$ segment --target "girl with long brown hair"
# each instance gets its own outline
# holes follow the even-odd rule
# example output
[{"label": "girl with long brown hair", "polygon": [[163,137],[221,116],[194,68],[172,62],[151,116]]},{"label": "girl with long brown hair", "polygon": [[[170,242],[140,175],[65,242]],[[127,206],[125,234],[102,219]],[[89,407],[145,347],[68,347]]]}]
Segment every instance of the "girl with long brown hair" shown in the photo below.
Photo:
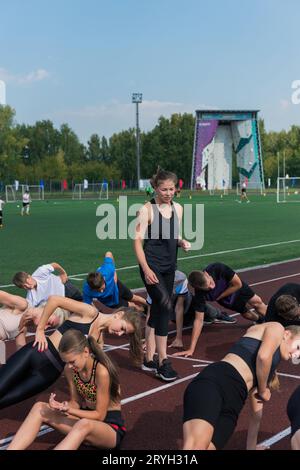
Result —
[{"label": "girl with long brown hair", "polygon": [[100,348],[95,339],[91,336],[86,337],[83,333],[77,330],[68,330],[63,336],[59,345],[59,352],[65,364],[65,375],[68,382],[70,398],[68,401],[60,402],[55,399],[55,394],[51,394],[48,403],[38,402],[34,405],[9,446],[7,450],[22,450],[28,448],[35,439],[43,423],[47,424],[67,436],[55,447],[55,450],[76,450],[84,442],[99,448],[115,448],[119,446],[126,432],[121,412],[120,387],[118,374],[115,366],[105,353]]}]

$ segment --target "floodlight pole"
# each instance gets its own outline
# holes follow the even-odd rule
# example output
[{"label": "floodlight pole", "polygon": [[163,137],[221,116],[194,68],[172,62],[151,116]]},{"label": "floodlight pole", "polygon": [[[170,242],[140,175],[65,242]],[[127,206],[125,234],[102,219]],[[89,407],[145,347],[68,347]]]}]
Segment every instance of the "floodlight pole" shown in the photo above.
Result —
[{"label": "floodlight pole", "polygon": [[139,104],[142,103],[142,93],[133,93],[132,96],[132,103],[136,103],[136,155],[137,175],[137,185],[139,191],[140,173],[140,140],[139,119]]}]

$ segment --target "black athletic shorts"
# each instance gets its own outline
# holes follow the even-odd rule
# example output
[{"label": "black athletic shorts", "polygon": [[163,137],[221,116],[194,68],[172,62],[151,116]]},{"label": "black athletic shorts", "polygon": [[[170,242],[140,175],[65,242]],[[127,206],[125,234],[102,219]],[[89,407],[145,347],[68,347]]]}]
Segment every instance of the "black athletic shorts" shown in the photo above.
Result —
[{"label": "black athletic shorts", "polygon": [[128,307],[128,302],[130,302],[132,300],[133,296],[133,294],[131,290],[124,284],[120,281],[118,279],[117,283],[119,292],[119,302],[117,305],[111,306],[111,308]]},{"label": "black athletic shorts", "polygon": [[289,418],[291,425],[291,438],[300,428],[300,386],[298,386],[294,391],[290,398],[289,399],[287,406],[287,414]]},{"label": "black athletic shorts", "polygon": [[242,286],[236,293],[233,297],[233,299],[231,303],[230,304],[222,299],[218,302],[218,303],[226,308],[227,308],[236,312],[243,313],[247,312],[248,309],[247,309],[246,305],[251,298],[255,295],[255,293],[249,286],[249,285],[244,282],[242,282]]},{"label": "black athletic shorts", "polygon": [[121,414],[121,411],[117,410],[112,410],[108,411],[106,416],[104,420],[104,422],[112,427],[115,431],[117,435],[116,445],[116,449],[121,447],[120,446],[122,441],[125,436],[126,432],[126,428],[124,424],[124,421]]},{"label": "black athletic shorts", "polygon": [[184,422],[194,419],[201,419],[206,421],[213,426],[214,430],[212,440],[212,442],[217,449],[222,449],[226,444],[233,433],[236,426],[239,415],[243,407],[248,395],[246,384],[242,377],[232,365],[225,362],[221,361],[210,365],[200,372],[188,386],[184,395]]}]

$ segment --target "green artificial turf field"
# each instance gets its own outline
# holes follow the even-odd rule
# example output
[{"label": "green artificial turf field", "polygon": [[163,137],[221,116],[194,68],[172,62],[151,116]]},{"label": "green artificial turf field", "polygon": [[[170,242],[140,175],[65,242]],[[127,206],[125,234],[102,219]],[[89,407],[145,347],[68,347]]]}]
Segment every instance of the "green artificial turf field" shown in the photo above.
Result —
[{"label": "green artificial turf field", "polygon": [[[61,264],[70,275],[77,275],[76,284],[81,287],[85,274],[100,265],[105,251],[111,250],[115,257],[117,268],[124,268],[119,271],[119,277],[131,287],[137,287],[142,285],[137,267],[132,267],[137,264],[132,245],[132,240],[99,240],[96,235],[96,227],[101,218],[95,214],[99,204],[112,204],[118,209],[119,203],[116,197],[107,201],[80,200],[74,201],[67,199],[62,200],[34,201],[31,205],[31,215],[21,217],[16,203],[6,204],[4,208],[4,228],[0,230],[0,283],[1,287],[11,284],[11,278],[16,271],[23,270],[31,272],[40,265],[55,261]],[[269,194],[265,197],[261,196],[250,196],[251,204],[238,203],[236,195],[214,196],[193,194],[192,199],[187,196],[177,200],[182,204],[194,204],[204,204],[204,248],[184,254],[180,249],[178,255],[178,268],[187,273],[193,269],[200,269],[213,261],[222,261],[236,269],[300,257],[300,206],[296,204],[276,204],[276,194]],[[128,196],[128,205],[144,202],[144,196]],[[202,222],[197,223],[198,234],[203,229]],[[3,287],[11,292],[17,292],[13,287]],[[194,219],[193,230],[196,230]]]}]

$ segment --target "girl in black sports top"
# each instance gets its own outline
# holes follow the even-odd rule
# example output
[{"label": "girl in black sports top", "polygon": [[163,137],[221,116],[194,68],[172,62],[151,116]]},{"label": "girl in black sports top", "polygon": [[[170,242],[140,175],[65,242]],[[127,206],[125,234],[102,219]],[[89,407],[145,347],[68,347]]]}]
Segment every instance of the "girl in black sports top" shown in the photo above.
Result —
[{"label": "girl in black sports top", "polygon": [[240,413],[250,392],[251,398],[251,404],[253,408],[248,432],[247,449],[256,449],[259,422],[254,421],[254,408],[261,416],[262,410],[262,403],[270,400],[271,395],[269,383],[280,360],[288,360],[299,356],[300,326],[290,326],[285,328],[276,321],[250,327],[242,338],[234,345],[226,356],[220,361],[209,365],[188,385],[184,397],[184,405],[183,446],[185,450],[209,450],[222,449],[234,431]]},{"label": "girl in black sports top", "polygon": [[87,337],[79,330],[68,330],[63,336],[59,345],[59,352],[65,364],[65,375],[69,384],[70,401],[61,402],[55,401],[55,393],[50,395],[49,403],[37,402],[33,407],[9,446],[7,450],[23,450],[29,447],[36,438],[42,424],[48,424],[67,436],[56,446],[54,450],[76,450],[83,442],[98,447],[111,449],[119,446],[126,432],[121,413],[120,388],[118,374],[113,363],[99,347],[95,339],[91,336]]},{"label": "girl in black sports top", "polygon": [[[180,238],[179,229],[182,217],[182,206],[177,203],[173,203],[177,181],[176,174],[160,169],[153,177],[151,183],[155,190],[156,196],[141,208],[136,228],[134,247],[139,264],[141,277],[152,300],[148,325],[148,333],[146,339],[146,346],[147,352],[144,364],[148,369],[155,369],[158,376],[166,381],[175,380],[178,376],[167,359],[167,345],[168,323],[172,313],[172,305],[171,298],[176,267],[178,245],[186,251],[191,247],[190,243]],[[151,351],[149,337],[155,336],[156,350],[158,354],[158,362],[156,366],[153,357],[155,351]]]},{"label": "girl in black sports top", "polygon": [[[5,365],[0,368],[0,409],[18,403],[43,391],[56,381],[62,372],[64,365],[58,353],[58,346],[64,332],[70,329],[76,329],[86,335],[91,334],[102,345],[102,335],[105,331],[118,336],[129,334],[131,354],[136,363],[141,357],[141,342],[140,319],[138,314],[133,308],[125,307],[109,315],[104,315],[93,306],[64,297],[56,296],[50,296],[44,310],[37,328],[35,341],[27,344],[10,357]],[[58,306],[71,312],[69,319],[64,322],[59,329],[54,331],[50,336],[46,337],[44,330],[49,318]]]}]

